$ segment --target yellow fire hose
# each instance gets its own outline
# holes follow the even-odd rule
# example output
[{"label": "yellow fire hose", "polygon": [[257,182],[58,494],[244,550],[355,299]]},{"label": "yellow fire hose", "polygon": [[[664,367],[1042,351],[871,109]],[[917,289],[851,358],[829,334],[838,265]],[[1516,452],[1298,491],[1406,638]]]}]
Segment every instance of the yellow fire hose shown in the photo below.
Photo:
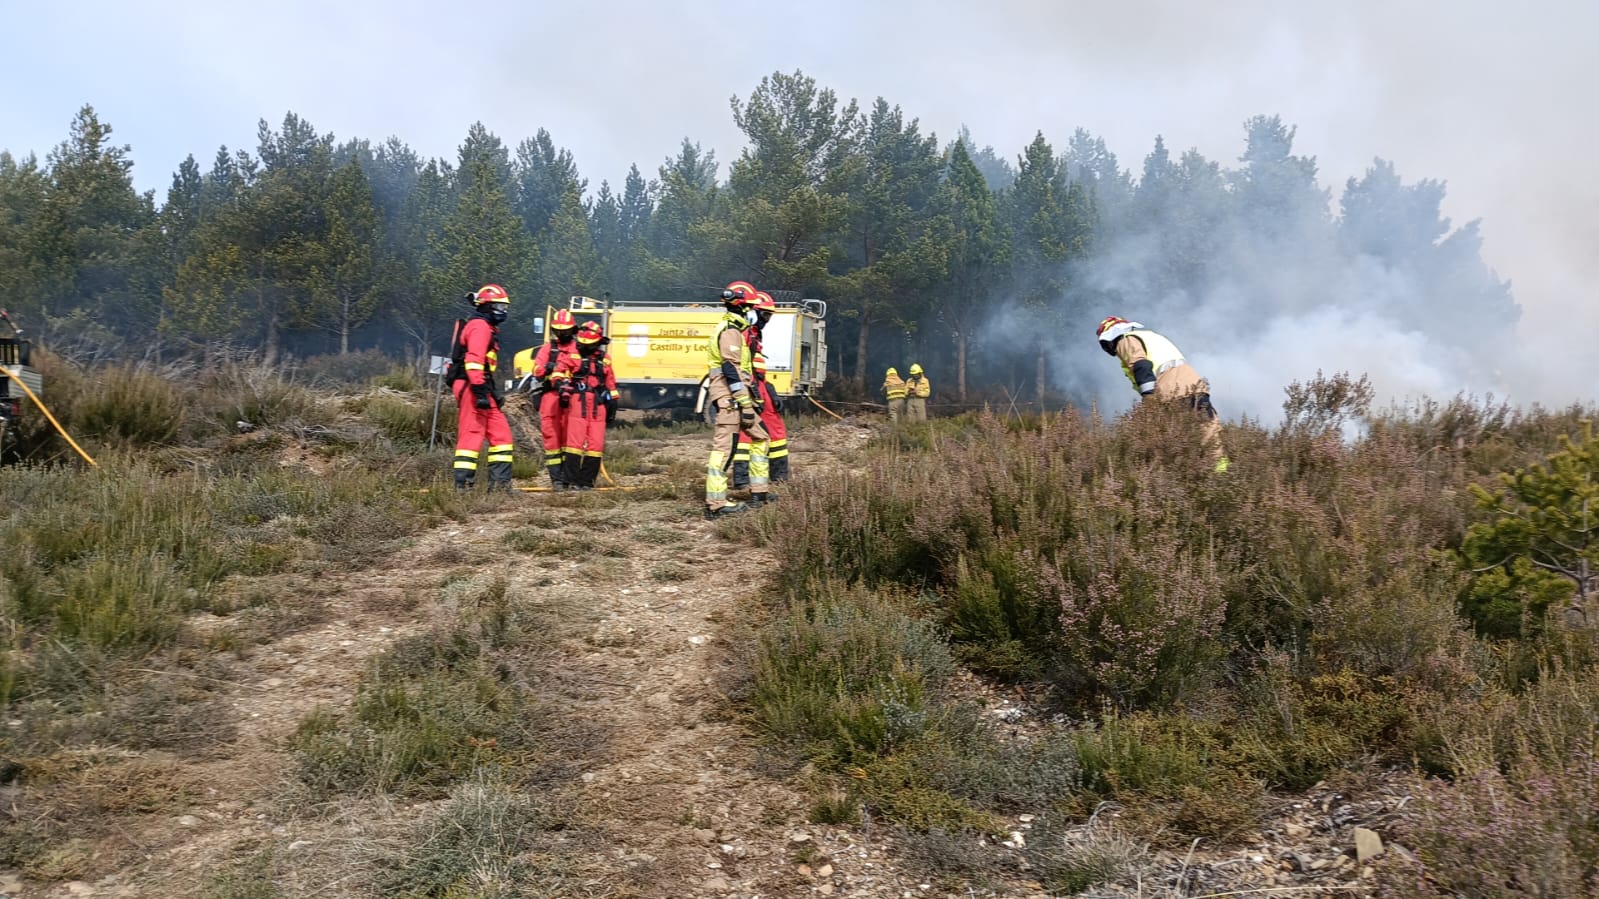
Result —
[{"label": "yellow fire hose", "polygon": [[815,406],[838,420],[843,421],[843,417],[834,412],[823,405],[807,392],[806,397]]},{"label": "yellow fire hose", "polygon": [[47,419],[76,452],[92,467],[97,467],[96,461],[76,442],[39,398],[23,381],[18,373],[7,370],[10,382],[19,386],[27,396],[43,413]]}]

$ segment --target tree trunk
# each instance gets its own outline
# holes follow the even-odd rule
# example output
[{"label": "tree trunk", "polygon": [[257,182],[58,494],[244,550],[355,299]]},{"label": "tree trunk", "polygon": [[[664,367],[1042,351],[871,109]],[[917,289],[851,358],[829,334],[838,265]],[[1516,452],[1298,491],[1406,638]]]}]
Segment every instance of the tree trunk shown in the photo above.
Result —
[{"label": "tree trunk", "polygon": [[1040,347],[1037,358],[1036,379],[1037,396],[1041,412],[1043,405],[1047,384],[1046,378],[1047,376],[1046,353],[1044,348]]},{"label": "tree trunk", "polygon": [[279,352],[279,338],[278,315],[274,313],[267,319],[263,351],[263,363],[268,366],[272,366],[277,363]]},{"label": "tree trunk", "polygon": [[349,335],[350,331],[349,318],[347,315],[341,317],[340,328],[340,347],[339,351],[340,355],[347,355],[349,352]]},{"label": "tree trunk", "polygon": [[867,386],[867,352],[870,321],[863,310],[859,325],[857,340],[857,359],[855,379],[863,389]]},{"label": "tree trunk", "polygon": [[957,333],[957,362],[958,396],[960,401],[964,403],[967,398],[967,335],[964,328]]}]

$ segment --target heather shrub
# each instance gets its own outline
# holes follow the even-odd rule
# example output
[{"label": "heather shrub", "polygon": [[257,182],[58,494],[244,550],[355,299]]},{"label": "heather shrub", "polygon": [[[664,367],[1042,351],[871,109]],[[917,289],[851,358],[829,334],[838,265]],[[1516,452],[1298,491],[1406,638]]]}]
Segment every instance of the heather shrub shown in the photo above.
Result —
[{"label": "heather shrub", "polygon": [[1415,858],[1390,861],[1383,895],[1399,897],[1549,897],[1592,896],[1599,892],[1599,764],[1591,747],[1558,764],[1528,758],[1506,772],[1490,767],[1448,783],[1432,780],[1417,785],[1417,808],[1397,826],[1397,837],[1415,849]]},{"label": "heather shrub", "polygon": [[888,752],[927,729],[935,720],[934,697],[953,670],[953,662],[935,629],[898,609],[890,601],[828,585],[818,585],[805,600],[795,602],[785,617],[773,623],[762,633],[751,703],[757,729],[806,756],[837,764],[857,763]]},{"label": "heather shrub", "polygon": [[1079,543],[1078,564],[1082,566],[1084,583],[1067,582],[1060,598],[1060,652],[1057,659],[1063,684],[1082,694],[1107,696],[1123,708],[1176,706],[1203,696],[1217,676],[1227,650],[1220,635],[1226,607],[1223,586],[1214,552],[1197,556],[1166,540],[1164,533],[1138,545],[1116,533]]},{"label": "heather shrub", "polygon": [[1253,829],[1259,822],[1266,785],[1260,780],[1226,761],[1227,732],[1222,726],[1183,715],[1107,715],[1096,728],[1079,731],[1074,738],[1086,796],[1077,798],[1080,805],[1097,800],[1114,800],[1132,807],[1124,817],[1128,824],[1155,837],[1162,832],[1184,836],[1198,836],[1224,841]]}]

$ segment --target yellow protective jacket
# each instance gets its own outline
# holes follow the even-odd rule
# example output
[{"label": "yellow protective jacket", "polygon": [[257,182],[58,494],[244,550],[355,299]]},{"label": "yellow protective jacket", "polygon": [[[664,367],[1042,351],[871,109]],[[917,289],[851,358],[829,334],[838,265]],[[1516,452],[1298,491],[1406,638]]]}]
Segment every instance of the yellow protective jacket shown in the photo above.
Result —
[{"label": "yellow protective jacket", "polygon": [[926,398],[930,397],[931,390],[930,383],[924,374],[920,375],[913,375],[906,383],[911,396],[919,398]]},{"label": "yellow protective jacket", "polygon": [[908,387],[905,381],[896,373],[886,375],[883,387],[886,396],[889,400],[904,399],[907,395]]},{"label": "yellow protective jacket", "polygon": [[1181,397],[1194,393],[1209,393],[1208,383],[1187,363],[1180,350],[1168,339],[1153,330],[1134,328],[1117,341],[1116,354],[1128,379],[1140,394],[1146,396],[1153,394],[1163,398]]}]

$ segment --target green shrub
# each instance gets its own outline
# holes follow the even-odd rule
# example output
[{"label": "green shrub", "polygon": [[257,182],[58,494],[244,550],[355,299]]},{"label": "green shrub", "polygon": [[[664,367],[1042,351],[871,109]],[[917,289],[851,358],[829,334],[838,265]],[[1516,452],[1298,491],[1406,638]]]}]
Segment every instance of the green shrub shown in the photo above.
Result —
[{"label": "green shrub", "polygon": [[187,415],[186,398],[171,380],[140,368],[120,367],[99,373],[94,379],[94,386],[81,395],[73,410],[71,429],[78,438],[92,438],[117,444],[150,445],[169,443],[183,432]]},{"label": "green shrub", "polygon": [[349,387],[366,385],[395,371],[398,367],[394,359],[376,348],[346,353],[311,356],[299,364],[298,373],[305,383],[320,387]]},{"label": "green shrub", "polygon": [[931,699],[954,669],[952,659],[935,630],[882,600],[829,585],[818,585],[812,593],[763,632],[751,703],[756,726],[770,738],[797,748],[802,754],[842,764],[862,761],[887,752],[928,725]]},{"label": "green shrub", "polygon": [[1176,715],[1156,716],[1138,713],[1131,715],[1106,717],[1097,729],[1078,732],[1074,738],[1085,787],[1092,796],[1115,800],[1131,806],[1126,816],[1134,826],[1154,834],[1167,827],[1177,835],[1198,836],[1224,841],[1253,829],[1260,821],[1264,791],[1261,781],[1226,763],[1224,731],[1219,726]]},{"label": "green shrub", "polygon": [[383,393],[368,396],[363,403],[363,416],[387,439],[414,444],[426,443],[432,426],[432,408],[415,403],[404,397]]}]

